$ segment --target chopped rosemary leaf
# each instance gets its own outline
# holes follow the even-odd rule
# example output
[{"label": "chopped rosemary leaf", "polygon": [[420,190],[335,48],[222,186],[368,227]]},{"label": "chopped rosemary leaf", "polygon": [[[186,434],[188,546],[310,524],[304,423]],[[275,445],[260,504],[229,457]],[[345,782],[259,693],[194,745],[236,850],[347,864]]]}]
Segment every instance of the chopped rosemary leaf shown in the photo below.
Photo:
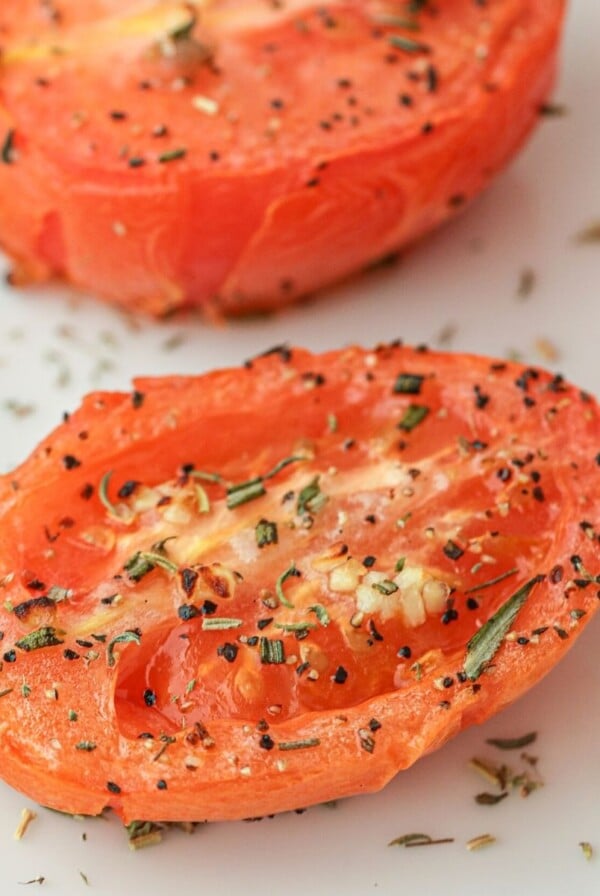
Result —
[{"label": "chopped rosemary leaf", "polygon": [[321,492],[319,481],[319,476],[315,476],[299,493],[296,508],[298,515],[302,515],[308,512],[315,513],[322,508],[329,498]]},{"label": "chopped rosemary leaf", "polygon": [[285,654],[283,641],[278,639],[270,639],[266,637],[260,637],[260,655],[261,663],[266,664],[280,664],[285,663]]},{"label": "chopped rosemary leaf", "polygon": [[474,851],[490,845],[496,842],[496,838],[492,835],[488,834],[481,834],[467,841],[466,846],[467,850]]},{"label": "chopped rosemary leaf", "polygon": [[176,573],[178,570],[178,566],[163,555],[159,553],[138,551],[125,563],[123,567],[128,574],[130,579],[137,582],[156,567],[159,567],[170,573]]},{"label": "chopped rosemary leaf", "polygon": [[407,53],[429,53],[431,49],[429,45],[400,35],[393,34],[388,37],[389,43],[395,48]]},{"label": "chopped rosemary leaf", "polygon": [[543,580],[543,576],[537,575],[526,583],[501,606],[474,635],[467,644],[464,666],[464,672],[471,681],[476,680],[495,655],[513,622],[535,586]]},{"label": "chopped rosemary leaf", "polygon": [[207,472],[198,470],[191,470],[188,475],[193,478],[200,479],[207,482],[216,483],[223,483],[223,478],[220,474]]},{"label": "chopped rosemary leaf", "polygon": [[410,404],[406,410],[402,418],[398,424],[398,428],[406,432],[410,432],[426,418],[429,413],[429,407],[421,405]]},{"label": "chopped rosemary leaf", "polygon": [[387,846],[401,846],[405,847],[418,846],[433,845],[437,844],[450,843],[454,842],[454,838],[447,838],[433,839],[430,835],[421,833],[410,833],[398,837],[389,842]]},{"label": "chopped rosemary leaf", "polygon": [[210,512],[210,501],[206,491],[200,484],[195,484],[194,489],[196,497],[197,508],[199,513],[206,513]]},{"label": "chopped rosemary leaf", "polygon": [[331,620],[327,610],[322,604],[316,604],[308,607],[309,612],[314,612],[320,624],[325,627],[329,624]]},{"label": "chopped rosemary leaf", "polygon": [[274,627],[287,632],[302,632],[318,628],[315,623],[305,622],[281,623],[277,622],[274,623]]},{"label": "chopped rosemary leaf", "polygon": [[131,630],[127,630],[112,639],[107,646],[107,663],[109,667],[114,666],[115,662],[114,649],[115,645],[121,643],[134,643],[139,646],[141,643],[140,635],[136,632]]},{"label": "chopped rosemary leaf", "polygon": [[513,568],[495,577],[477,585],[469,587],[468,589],[464,589],[463,594],[469,594],[490,587],[517,573],[519,568]]},{"label": "chopped rosemary leaf", "polygon": [[184,158],[187,154],[187,149],[184,147],[180,147],[164,152],[158,156],[158,163],[166,163],[180,159]]},{"label": "chopped rosemary leaf", "polygon": [[424,379],[424,375],[405,373],[400,373],[397,377],[393,387],[393,392],[397,394],[420,394],[422,385]]},{"label": "chopped rosemary leaf", "polygon": [[229,509],[234,509],[243,504],[267,494],[260,478],[228,488],[226,504]]},{"label": "chopped rosemary leaf", "polygon": [[315,747],[320,745],[320,739],[316,737],[308,739],[284,742],[279,742],[277,745],[278,749],[282,751],[290,751]]},{"label": "chopped rosemary leaf", "polygon": [[377,582],[372,585],[373,589],[374,589],[385,595],[390,595],[394,593],[400,589],[397,584],[390,580],[382,580],[384,581]]},{"label": "chopped rosemary leaf", "polygon": [[223,630],[237,628],[242,626],[243,620],[238,618],[220,617],[211,617],[205,617],[202,621],[202,630]]},{"label": "chopped rosemary leaf", "polygon": [[278,544],[278,532],[276,522],[270,521],[264,518],[262,518],[256,526],[255,530],[257,546],[262,548],[270,544]]},{"label": "chopped rosemary leaf", "polygon": [[300,572],[296,568],[294,562],[277,578],[275,586],[276,593],[280,603],[288,608],[294,609],[294,606],[286,597],[283,590],[283,583],[290,577],[295,576],[299,576]]},{"label": "chopped rosemary leaf", "polygon": [[524,748],[537,740],[537,732],[530,732],[520,737],[514,738],[490,738],[486,740],[487,744],[494,746],[502,750],[512,750]]}]

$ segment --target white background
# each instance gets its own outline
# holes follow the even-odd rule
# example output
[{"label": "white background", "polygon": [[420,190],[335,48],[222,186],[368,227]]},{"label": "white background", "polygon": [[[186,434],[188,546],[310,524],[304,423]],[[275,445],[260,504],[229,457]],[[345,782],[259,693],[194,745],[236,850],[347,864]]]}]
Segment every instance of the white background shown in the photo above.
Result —
[{"label": "white background", "polygon": [[[356,342],[368,345],[395,337],[439,347],[520,358],[555,369],[600,396],[600,243],[580,246],[574,237],[586,226],[600,220],[600,4],[595,0],[575,0],[571,9],[557,99],[569,109],[566,116],[544,120],[533,141],[512,167],[459,219],[407,255],[397,268],[377,273],[281,315],[214,328],[193,317],[166,324],[131,321],[63,288],[26,293],[0,288],[0,473],[19,463],[46,432],[92,388],[127,388],[133,374],[194,372],[237,363],[275,343],[286,341],[319,350]],[[260,822],[202,826],[193,836],[171,831],[159,847],[131,854],[119,823],[100,820],[77,821],[42,810],[21,843],[11,837],[26,799],[0,784],[0,892],[5,896],[39,890],[19,883],[44,875],[43,891],[68,896],[87,892],[83,872],[97,896],[187,894],[362,894],[436,893],[482,896],[600,893],[600,628],[596,619],[561,666],[521,702],[482,728],[467,732],[396,779],[383,793]],[[529,730],[540,732],[533,749],[547,785],[524,800],[516,794],[495,807],[476,806],[473,796],[487,786],[466,765],[472,755],[494,756],[484,738],[495,735],[513,736]],[[415,849],[387,848],[390,838],[413,831],[457,838],[453,844]],[[478,853],[467,852],[464,841],[485,831],[497,836],[496,844]],[[535,285],[528,298],[518,298],[519,277],[526,267],[536,271]],[[577,843],[588,839],[597,853],[587,862]]]}]

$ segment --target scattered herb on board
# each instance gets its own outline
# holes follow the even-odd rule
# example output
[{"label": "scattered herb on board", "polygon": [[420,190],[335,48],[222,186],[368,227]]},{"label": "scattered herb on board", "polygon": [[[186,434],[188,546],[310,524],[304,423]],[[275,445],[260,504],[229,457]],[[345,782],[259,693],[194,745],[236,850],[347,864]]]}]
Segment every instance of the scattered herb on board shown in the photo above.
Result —
[{"label": "scattered herb on board", "polygon": [[575,235],[575,242],[582,245],[589,244],[595,244],[600,243],[600,220],[596,220],[583,228]]},{"label": "scattered herb on board", "polygon": [[29,826],[37,817],[37,813],[28,808],[22,808],[20,819],[14,834],[14,839],[21,840],[25,834]]},{"label": "scattered herb on board", "polygon": [[496,842],[496,837],[487,833],[474,837],[467,841],[466,846],[467,850],[472,851],[476,851],[480,849],[491,845]]},{"label": "scattered herb on board", "polygon": [[454,842],[454,838],[448,837],[438,838],[434,838],[427,834],[419,833],[409,833],[395,838],[388,843],[388,846],[395,846],[410,847],[436,845]]},{"label": "scattered herb on board", "polygon": [[579,846],[586,860],[592,860],[594,853],[593,848],[590,842],[586,841],[580,841]]},{"label": "scattered herb on board", "polygon": [[537,732],[530,732],[519,737],[511,738],[489,738],[485,741],[488,744],[502,750],[514,750],[521,749],[533,743],[537,740]]},{"label": "scattered herb on board", "polygon": [[534,269],[527,267],[520,272],[517,290],[517,298],[521,300],[527,299],[532,293],[535,287],[537,278]]}]

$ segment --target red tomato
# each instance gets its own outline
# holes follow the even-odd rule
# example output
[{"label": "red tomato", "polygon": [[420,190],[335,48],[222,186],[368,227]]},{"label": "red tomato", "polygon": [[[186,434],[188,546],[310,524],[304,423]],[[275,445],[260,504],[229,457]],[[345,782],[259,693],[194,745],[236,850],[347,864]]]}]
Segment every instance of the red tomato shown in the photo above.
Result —
[{"label": "red tomato", "polygon": [[566,651],[598,607],[598,521],[600,517],[600,421],[597,403],[570,385],[538,369],[471,356],[437,354],[393,345],[368,352],[355,348],[320,356],[282,348],[239,369],[196,377],[139,380],[132,394],[95,393],[12,474],[0,480],[2,677],[0,771],[6,780],[40,802],[69,812],[94,814],[111,805],[125,821],[228,819],[265,814],[379,788],[399,771],[461,730],[499,711],[542,677]]},{"label": "red tomato", "polygon": [[186,306],[203,306],[218,314],[275,308],[385,258],[457,213],[504,166],[531,131],[553,83],[564,0],[452,0],[404,3],[379,0],[268,3],[237,0],[152,4],[138,0],[96,0],[93,4],[62,0],[54,16],[52,4],[29,0],[3,0],[0,11],[0,243],[15,260],[14,283],[60,276],[115,303],[158,315]]}]

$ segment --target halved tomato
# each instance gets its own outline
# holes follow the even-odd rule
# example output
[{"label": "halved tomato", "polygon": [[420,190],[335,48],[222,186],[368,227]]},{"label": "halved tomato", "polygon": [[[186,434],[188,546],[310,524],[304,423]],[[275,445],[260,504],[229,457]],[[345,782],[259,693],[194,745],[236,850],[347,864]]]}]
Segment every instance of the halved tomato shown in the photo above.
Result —
[{"label": "halved tomato", "polygon": [[159,315],[184,306],[204,306],[219,314],[277,307],[384,258],[457,213],[503,167],[531,131],[553,83],[564,0],[406,0],[336,0],[329,2],[242,0],[60,2],[3,0],[0,16],[0,244],[15,259],[14,283],[59,276],[121,305]]},{"label": "halved tomato", "polygon": [[597,403],[560,378],[535,368],[465,355],[446,355],[392,345],[369,351],[353,348],[320,356],[281,347],[241,368],[195,377],[138,380],[132,394],[94,393],[13,474],[0,480],[2,635],[0,774],[8,781],[42,803],[70,812],[96,814],[109,805],[126,821],[230,819],[265,814],[379,788],[391,777],[462,729],[499,711],[542,677],[572,644],[599,604],[600,422]]}]

